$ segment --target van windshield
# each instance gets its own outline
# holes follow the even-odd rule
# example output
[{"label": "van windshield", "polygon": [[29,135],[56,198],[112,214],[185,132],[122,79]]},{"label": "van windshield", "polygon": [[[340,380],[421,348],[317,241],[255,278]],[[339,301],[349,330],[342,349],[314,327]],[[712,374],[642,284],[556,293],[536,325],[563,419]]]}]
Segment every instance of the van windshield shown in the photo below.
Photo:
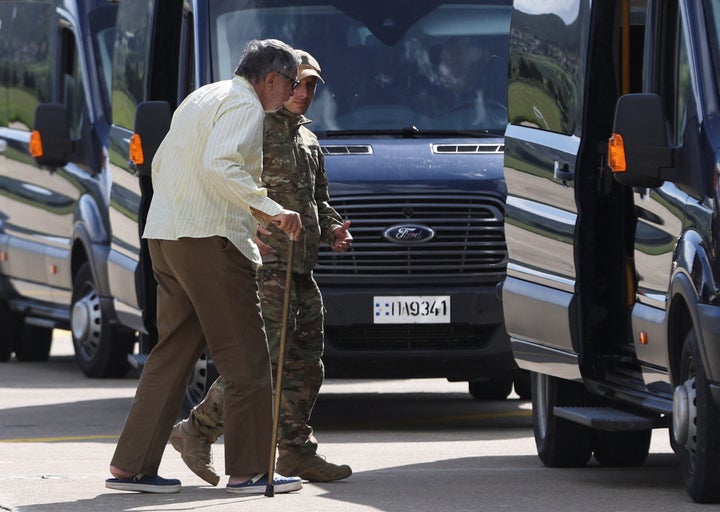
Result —
[{"label": "van windshield", "polygon": [[416,128],[420,131],[455,132],[485,131],[502,134],[507,123],[507,58],[511,2],[415,0],[367,0],[359,3],[343,0],[315,1],[304,4],[297,0],[211,0],[210,7],[213,80],[231,78],[245,44],[252,39],[276,38],[309,52],[319,61],[326,84],[319,84],[312,107],[307,115],[313,120],[313,130],[320,134],[331,131],[378,132]]}]

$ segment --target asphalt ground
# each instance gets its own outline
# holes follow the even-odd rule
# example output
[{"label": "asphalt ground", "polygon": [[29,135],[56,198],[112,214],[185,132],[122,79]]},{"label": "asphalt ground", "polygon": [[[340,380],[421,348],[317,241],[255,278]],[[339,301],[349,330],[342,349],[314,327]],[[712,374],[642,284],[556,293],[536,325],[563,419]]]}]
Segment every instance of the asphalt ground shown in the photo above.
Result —
[{"label": "asphalt ground", "polygon": [[[642,468],[603,468],[593,462],[581,469],[544,469],[536,454],[531,425],[531,405],[513,395],[506,401],[484,402],[471,399],[465,383],[449,383],[443,380],[363,381],[328,381],[323,388],[312,420],[320,445],[320,452],[333,462],[350,464],[354,472],[349,479],[333,483],[306,483],[301,491],[272,497],[231,495],[224,491],[225,478],[219,487],[212,487],[190,472],[172,447],[167,447],[160,470],[162,476],[182,479],[182,492],[166,495],[131,493],[106,489],[103,481],[110,476],[107,468],[137,383],[134,374],[123,379],[99,380],[84,378],[75,364],[67,339],[59,339],[48,363],[2,363],[0,371],[0,511],[24,512],[147,511],[301,511],[321,512],[550,511],[693,511],[718,510],[714,507],[692,504],[684,490],[677,461],[669,447],[666,429],[655,431],[649,460]],[[223,439],[213,446],[216,470],[223,471]]]}]

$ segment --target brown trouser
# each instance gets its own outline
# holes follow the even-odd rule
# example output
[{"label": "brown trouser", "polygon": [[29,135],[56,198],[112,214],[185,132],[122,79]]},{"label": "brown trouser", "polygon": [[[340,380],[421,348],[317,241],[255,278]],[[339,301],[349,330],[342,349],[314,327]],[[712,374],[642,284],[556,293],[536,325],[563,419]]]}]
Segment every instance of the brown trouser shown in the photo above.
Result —
[{"label": "brown trouser", "polygon": [[244,475],[266,472],[272,432],[272,384],[268,350],[259,301],[255,266],[226,239],[221,237],[171,240],[148,240],[157,284],[157,316],[159,340],[151,352],[144,368],[111,464],[128,472],[156,475],[171,430],[181,406],[190,371],[207,344],[217,368],[227,383],[225,394],[225,470],[228,475]]}]

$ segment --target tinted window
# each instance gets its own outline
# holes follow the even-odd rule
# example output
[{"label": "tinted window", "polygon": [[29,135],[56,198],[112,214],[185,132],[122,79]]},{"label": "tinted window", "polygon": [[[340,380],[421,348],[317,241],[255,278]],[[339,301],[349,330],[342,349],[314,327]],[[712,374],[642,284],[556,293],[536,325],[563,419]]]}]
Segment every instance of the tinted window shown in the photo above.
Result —
[{"label": "tinted window", "polygon": [[135,1],[125,3],[118,13],[117,28],[117,38],[115,50],[115,61],[113,69],[112,119],[114,124],[130,129],[134,127],[136,105],[146,99],[146,78],[148,70],[148,60],[150,40],[148,32],[150,24],[150,17],[153,11],[148,2]]},{"label": "tinted window", "polygon": [[300,2],[219,0],[211,4],[211,42],[214,79],[230,78],[246,43],[249,39],[274,37],[312,53],[319,61],[326,84],[319,87],[309,115],[313,120],[313,131],[399,129],[414,126],[421,130],[486,130],[502,133],[507,123],[506,99],[507,54],[510,14],[509,2],[485,2],[461,0],[447,3],[436,0],[395,1],[379,0],[359,2],[333,1],[304,5]]},{"label": "tinted window", "polygon": [[73,33],[69,30],[62,30],[61,35],[62,50],[61,55],[61,71],[58,77],[60,88],[60,99],[67,109],[71,139],[79,139],[85,116],[85,96],[83,71]]},{"label": "tinted window", "polygon": [[712,61],[714,69],[715,84],[720,83],[720,3],[715,0],[705,0],[704,5],[705,17],[708,30],[709,42],[709,46],[712,56]]},{"label": "tinted window", "polygon": [[3,82],[7,88],[4,92],[6,101],[7,109],[0,118],[3,124],[19,129],[29,130],[32,126],[36,105],[51,100],[51,71],[54,65],[49,61],[55,50],[51,47],[50,35],[53,29],[52,25],[53,11],[48,3],[12,3],[3,5],[2,14],[2,29],[4,33],[1,39],[0,56],[2,60]]},{"label": "tinted window", "polygon": [[[0,37],[0,126],[8,126],[8,107],[9,103],[8,88],[10,69],[12,62],[9,36]],[[13,5],[8,2],[0,2],[0,33],[7,34],[8,28],[12,19]]]},{"label": "tinted window", "polygon": [[117,15],[117,6],[112,4],[105,4],[93,10],[89,16],[90,26],[90,33],[93,55],[98,71],[98,75],[101,89],[102,101],[105,112],[109,112],[110,108],[111,89],[112,81],[112,58],[114,49],[115,33],[116,35],[115,26]]},{"label": "tinted window", "polygon": [[584,81],[587,28],[583,23],[588,23],[590,4],[585,0],[569,0],[562,2],[540,2],[536,0],[515,1],[513,13],[513,37],[510,49],[510,65],[508,91],[512,108],[509,114],[512,124],[524,124],[560,133],[580,135],[582,95]]}]

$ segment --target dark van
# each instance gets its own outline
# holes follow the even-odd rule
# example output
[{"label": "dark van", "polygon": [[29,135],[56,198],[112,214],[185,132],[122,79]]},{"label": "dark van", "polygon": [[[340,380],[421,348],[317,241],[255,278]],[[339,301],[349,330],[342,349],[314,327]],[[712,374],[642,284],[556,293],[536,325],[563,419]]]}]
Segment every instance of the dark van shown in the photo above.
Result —
[{"label": "dark van", "polygon": [[[72,329],[78,363],[88,376],[120,376],[129,368],[127,357],[132,350],[140,323],[127,319],[120,321],[111,297],[118,296],[117,287],[109,280],[109,242],[113,234],[107,213],[113,187],[108,174],[107,142],[110,126],[110,89],[117,3],[104,0],[11,0],[0,2],[0,361],[7,361],[13,352],[20,361],[47,360],[54,328]],[[63,117],[50,118],[51,123],[62,123],[64,130],[61,151],[65,161],[39,167],[29,149],[37,106],[46,104],[63,106]]]},{"label": "dark van", "polygon": [[[515,369],[495,288],[505,275],[506,255],[503,230],[505,188],[502,174],[503,134],[506,122],[506,79],[510,2],[460,1],[373,2],[354,5],[343,2],[212,1],[187,4],[179,11],[173,2],[156,1],[148,8],[131,2],[120,5],[113,83],[113,125],[110,142],[112,174],[127,182],[126,142],[133,133],[136,107],[147,101],[168,101],[171,112],[188,92],[208,82],[230,78],[243,46],[252,38],[278,37],[296,47],[310,50],[320,61],[327,84],[320,86],[309,115],[320,140],[330,183],[331,202],[341,215],[353,221],[354,251],[338,255],[323,247],[315,273],[327,306],[324,360],[329,377],[442,377],[470,382],[470,392],[480,398],[505,398],[512,389]],[[198,397],[204,392],[208,370],[200,365],[197,374]]]},{"label": "dark van", "polygon": [[[124,0],[118,4],[116,40],[113,49],[111,109],[113,121],[104,144],[108,163],[102,174],[109,185],[102,211],[109,230],[105,242],[105,266],[96,287],[112,306],[112,316],[103,316],[103,324],[134,327],[151,341],[140,348],[140,356],[151,347],[154,327],[152,279],[138,234],[152,189],[148,179],[149,161],[139,165],[128,162],[129,142],[136,130],[156,135],[165,122],[146,131],[145,120],[157,124],[158,114],[143,115],[142,105],[167,105],[167,116],[195,87],[230,77],[247,40],[274,36],[317,56],[328,84],[320,86],[309,115],[322,144],[333,206],[353,223],[354,250],[340,255],[323,247],[315,273],[326,301],[326,368],[329,377],[441,377],[469,382],[471,394],[479,398],[504,398],[511,392],[516,371],[496,290],[504,276],[507,258],[503,229],[506,190],[503,178],[503,133],[506,123],[506,78],[510,12],[510,0],[440,0],[340,2],[196,0],[192,2]],[[190,385],[201,397],[212,374],[202,361]],[[527,397],[527,381],[518,381],[518,389]]]},{"label": "dark van", "polygon": [[554,4],[515,0],[512,15],[508,94],[510,123],[506,131],[505,173],[508,191],[505,226],[509,255],[508,273],[502,291],[506,324],[518,366],[532,372],[533,422],[538,455],[550,467],[584,466],[592,456],[603,466],[637,466],[646,461],[653,428],[669,427],[671,444],[680,459],[687,492],[697,502],[720,502],[720,256],[718,186],[720,138],[720,4],[712,1],[571,1]]}]

